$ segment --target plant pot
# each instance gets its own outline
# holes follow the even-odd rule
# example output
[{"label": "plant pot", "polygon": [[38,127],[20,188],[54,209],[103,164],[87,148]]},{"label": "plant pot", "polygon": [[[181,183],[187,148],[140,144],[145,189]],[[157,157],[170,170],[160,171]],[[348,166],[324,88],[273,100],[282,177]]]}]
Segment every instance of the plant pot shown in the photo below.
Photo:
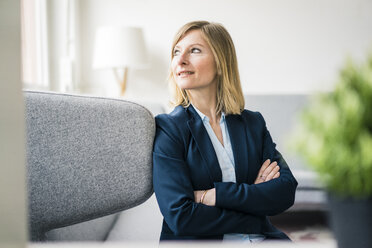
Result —
[{"label": "plant pot", "polygon": [[330,210],[330,214],[331,226],[339,248],[348,248],[353,247],[364,248],[368,248],[372,247],[372,197],[362,199],[348,198],[340,198],[332,194],[328,194]]}]

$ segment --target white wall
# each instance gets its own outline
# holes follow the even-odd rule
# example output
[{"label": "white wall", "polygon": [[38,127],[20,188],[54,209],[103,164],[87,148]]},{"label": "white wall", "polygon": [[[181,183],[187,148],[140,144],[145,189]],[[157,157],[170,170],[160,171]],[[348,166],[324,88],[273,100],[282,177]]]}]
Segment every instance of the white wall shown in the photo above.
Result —
[{"label": "white wall", "polygon": [[1,0],[0,3],[0,247],[18,248],[25,247],[27,238],[26,211],[26,187],[25,164],[25,140],[24,109],[21,91],[21,49],[20,36],[21,32],[20,27],[20,1],[10,0]]},{"label": "white wall", "polygon": [[372,1],[368,0],[231,0],[190,0],[186,1],[174,0],[80,0],[80,50],[81,68],[80,87],[87,92],[102,94],[114,94],[117,86],[111,71],[93,71],[91,65],[95,29],[101,25],[123,25],[143,27],[146,41],[151,60],[151,67],[146,70],[130,71],[128,91],[128,96],[162,100],[168,97],[166,82],[171,41],[178,28],[186,22],[199,19],[220,22],[228,29],[235,42],[244,92],[257,93],[305,93],[321,90],[330,90],[336,79],[338,70],[348,54],[357,59],[363,58],[368,49],[372,49]]}]

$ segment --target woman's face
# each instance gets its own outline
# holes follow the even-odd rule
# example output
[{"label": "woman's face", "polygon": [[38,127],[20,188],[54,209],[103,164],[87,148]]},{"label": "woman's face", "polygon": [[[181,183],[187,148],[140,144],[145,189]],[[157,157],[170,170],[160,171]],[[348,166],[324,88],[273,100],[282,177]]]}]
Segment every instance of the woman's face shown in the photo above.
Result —
[{"label": "woman's face", "polygon": [[186,34],[176,45],[173,52],[173,58],[171,63],[171,67],[174,79],[179,87],[186,90],[206,88],[216,83],[216,63],[212,51],[209,46],[203,38],[200,30],[193,30],[186,33]]}]

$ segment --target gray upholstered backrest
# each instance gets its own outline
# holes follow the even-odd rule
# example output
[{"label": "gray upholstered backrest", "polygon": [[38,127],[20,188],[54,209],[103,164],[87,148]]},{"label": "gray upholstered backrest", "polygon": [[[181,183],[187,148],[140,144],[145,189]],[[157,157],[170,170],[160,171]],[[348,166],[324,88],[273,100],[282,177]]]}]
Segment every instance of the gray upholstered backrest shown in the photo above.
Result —
[{"label": "gray upholstered backrest", "polygon": [[43,240],[45,232],[49,230],[93,219],[133,207],[143,202],[150,197],[153,192],[152,187],[152,148],[155,131],[155,124],[154,119],[150,112],[140,105],[122,100],[25,91],[24,93],[26,109],[27,139],[28,190],[29,198],[29,221],[32,240]]}]

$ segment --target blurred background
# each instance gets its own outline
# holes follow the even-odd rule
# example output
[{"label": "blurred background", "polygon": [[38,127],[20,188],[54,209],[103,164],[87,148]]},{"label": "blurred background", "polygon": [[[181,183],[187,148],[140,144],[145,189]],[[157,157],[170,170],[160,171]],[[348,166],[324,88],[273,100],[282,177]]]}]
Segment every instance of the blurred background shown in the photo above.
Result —
[{"label": "blurred background", "polygon": [[143,55],[148,59],[142,68],[128,66],[127,90],[123,97],[143,101],[167,102],[169,98],[166,79],[170,60],[170,47],[175,32],[185,23],[194,20],[205,20],[222,23],[230,33],[235,43],[244,94],[276,94],[309,93],[317,91],[327,91],[331,89],[339,69],[347,56],[351,56],[356,60],[363,58],[372,45],[372,2],[368,0],[283,0],[279,1],[265,0],[233,0],[229,1],[217,0],[190,1],[168,0],[132,0],[22,0],[23,54],[24,62],[23,71],[24,88],[37,89],[115,97],[120,97],[120,87],[111,68],[93,68],[96,33],[100,27],[135,27],[141,29],[145,50]]}]

